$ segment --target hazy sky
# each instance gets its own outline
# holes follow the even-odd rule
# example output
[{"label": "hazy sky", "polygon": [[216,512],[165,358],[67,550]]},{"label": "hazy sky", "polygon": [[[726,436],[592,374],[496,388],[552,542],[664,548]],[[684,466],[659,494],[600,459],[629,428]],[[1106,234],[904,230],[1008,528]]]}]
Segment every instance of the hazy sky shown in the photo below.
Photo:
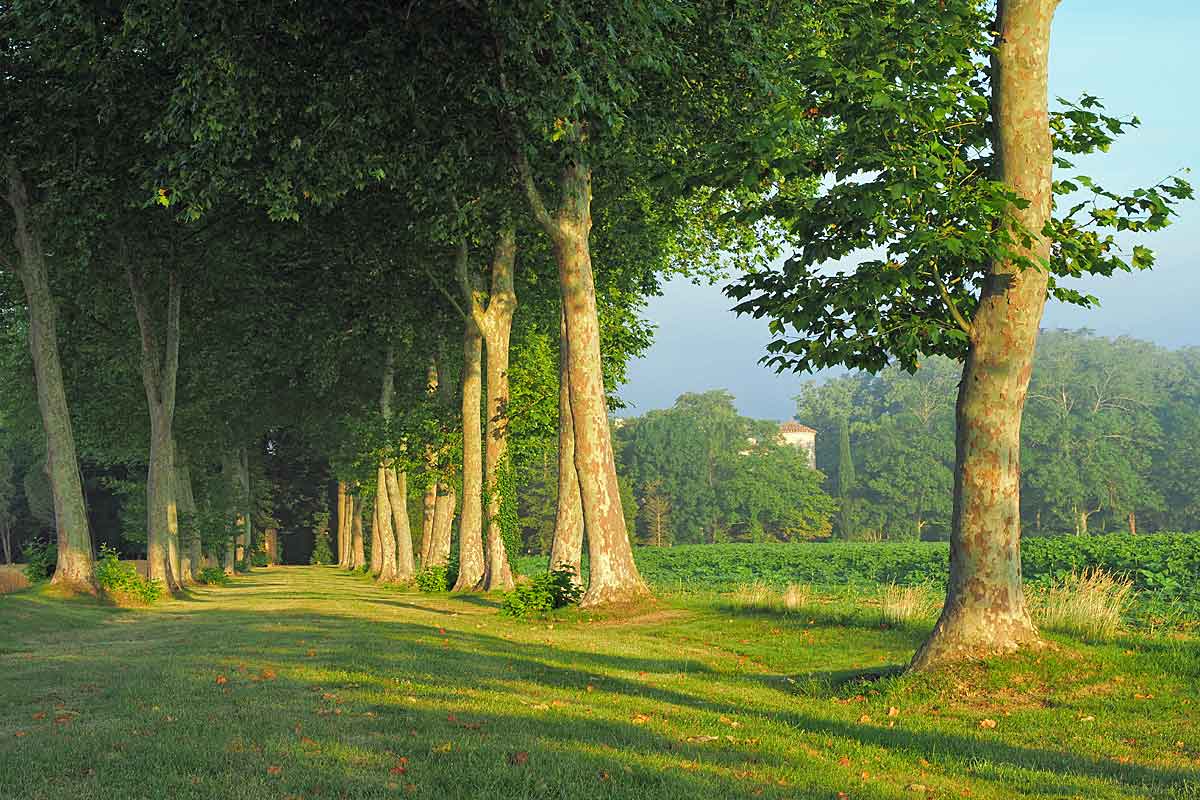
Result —
[{"label": "hazy sky", "polygon": [[[1064,0],[1055,18],[1051,56],[1051,96],[1076,97],[1084,91],[1100,96],[1111,113],[1138,115],[1143,126],[1120,139],[1109,153],[1096,156],[1084,165],[1084,171],[1112,189],[1128,189],[1155,182],[1188,166],[1196,170],[1188,179],[1200,185],[1200,74],[1194,58],[1200,26],[1200,0]],[[658,326],[655,342],[644,358],[630,365],[630,381],[619,394],[630,407],[619,413],[629,416],[668,406],[682,393],[724,387],[735,393],[741,413],[760,418],[788,419],[794,411],[792,399],[807,375],[777,374],[757,364],[769,339],[765,322],[734,315],[719,286],[694,286],[685,280],[668,283],[663,296],[651,300],[646,316]],[[1131,335],[1172,347],[1200,344],[1200,202],[1184,204],[1176,222],[1167,230],[1141,240],[1157,252],[1154,271],[1086,282],[1084,288],[1101,299],[1101,306],[1091,311],[1053,303],[1047,308],[1044,327],[1089,327],[1104,335]]]}]

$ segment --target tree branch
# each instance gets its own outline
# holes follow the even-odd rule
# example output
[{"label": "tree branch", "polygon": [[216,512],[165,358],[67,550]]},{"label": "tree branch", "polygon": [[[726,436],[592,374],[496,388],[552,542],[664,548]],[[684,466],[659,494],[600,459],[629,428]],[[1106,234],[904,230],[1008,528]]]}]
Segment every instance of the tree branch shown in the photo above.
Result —
[{"label": "tree branch", "polygon": [[943,301],[950,312],[951,316],[960,329],[962,330],[969,336],[973,336],[973,327],[962,315],[956,305],[941,277],[935,261],[932,265],[933,274]]}]

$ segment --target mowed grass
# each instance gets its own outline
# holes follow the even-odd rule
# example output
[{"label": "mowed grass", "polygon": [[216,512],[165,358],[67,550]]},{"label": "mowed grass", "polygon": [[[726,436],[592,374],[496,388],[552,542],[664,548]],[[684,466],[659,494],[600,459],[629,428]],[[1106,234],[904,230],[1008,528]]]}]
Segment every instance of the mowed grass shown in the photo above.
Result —
[{"label": "mowed grass", "polygon": [[331,568],[273,568],[145,611],[55,599],[35,589],[0,597],[0,797],[5,798],[532,798],[1200,798],[1200,656],[1195,639],[1135,638],[1097,646],[1057,636],[1049,649],[927,677],[899,674],[929,624],[880,625],[871,614],[742,607],[718,598],[668,598],[602,617],[573,609],[541,622],[499,617],[493,598],[436,596],[390,591]]}]

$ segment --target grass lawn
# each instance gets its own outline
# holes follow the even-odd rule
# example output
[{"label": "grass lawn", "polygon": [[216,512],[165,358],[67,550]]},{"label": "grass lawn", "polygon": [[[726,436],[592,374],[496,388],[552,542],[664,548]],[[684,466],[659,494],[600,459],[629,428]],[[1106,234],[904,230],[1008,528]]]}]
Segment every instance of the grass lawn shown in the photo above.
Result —
[{"label": "grass lawn", "polygon": [[148,610],[126,610],[52,598],[38,589],[0,596],[0,798],[72,798],[431,798],[951,798],[1200,798],[1200,651],[1194,638],[1136,638],[1096,647],[1056,636],[1052,648],[1007,660],[971,665],[933,678],[898,675],[925,632],[911,627],[882,628],[861,618],[736,610],[714,599],[667,599],[606,619],[573,610],[537,623],[499,617],[493,598],[436,596],[386,590],[332,568],[271,568]]}]

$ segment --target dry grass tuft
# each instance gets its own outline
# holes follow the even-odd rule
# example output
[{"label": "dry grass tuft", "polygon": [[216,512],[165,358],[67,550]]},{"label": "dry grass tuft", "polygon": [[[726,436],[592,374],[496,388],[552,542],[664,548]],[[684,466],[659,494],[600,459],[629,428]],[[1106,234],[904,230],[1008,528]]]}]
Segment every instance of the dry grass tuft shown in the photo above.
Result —
[{"label": "dry grass tuft", "polygon": [[754,582],[740,585],[731,593],[729,599],[731,604],[737,607],[749,610],[777,610],[780,606],[775,590],[769,585],[759,581]]},{"label": "dry grass tuft", "polygon": [[1098,568],[1090,568],[1078,573],[1074,572],[1060,580],[1055,581],[1047,591],[1027,590],[1027,603],[1036,623],[1043,628],[1073,635],[1092,641],[1109,641],[1115,638],[1122,628],[1122,615],[1128,605],[1133,586],[1129,580],[1113,575]]},{"label": "dry grass tuft", "polygon": [[802,584],[789,584],[783,594],[783,605],[788,612],[798,612],[812,607],[816,602],[812,587]]},{"label": "dry grass tuft", "polygon": [[880,608],[883,621],[890,624],[903,624],[919,621],[932,621],[940,611],[943,598],[941,594],[925,586],[899,586],[893,583],[883,588],[880,595]]},{"label": "dry grass tuft", "polygon": [[0,567],[0,594],[9,593],[13,592],[29,587],[30,583],[24,574],[23,569],[23,565],[4,565]]}]

